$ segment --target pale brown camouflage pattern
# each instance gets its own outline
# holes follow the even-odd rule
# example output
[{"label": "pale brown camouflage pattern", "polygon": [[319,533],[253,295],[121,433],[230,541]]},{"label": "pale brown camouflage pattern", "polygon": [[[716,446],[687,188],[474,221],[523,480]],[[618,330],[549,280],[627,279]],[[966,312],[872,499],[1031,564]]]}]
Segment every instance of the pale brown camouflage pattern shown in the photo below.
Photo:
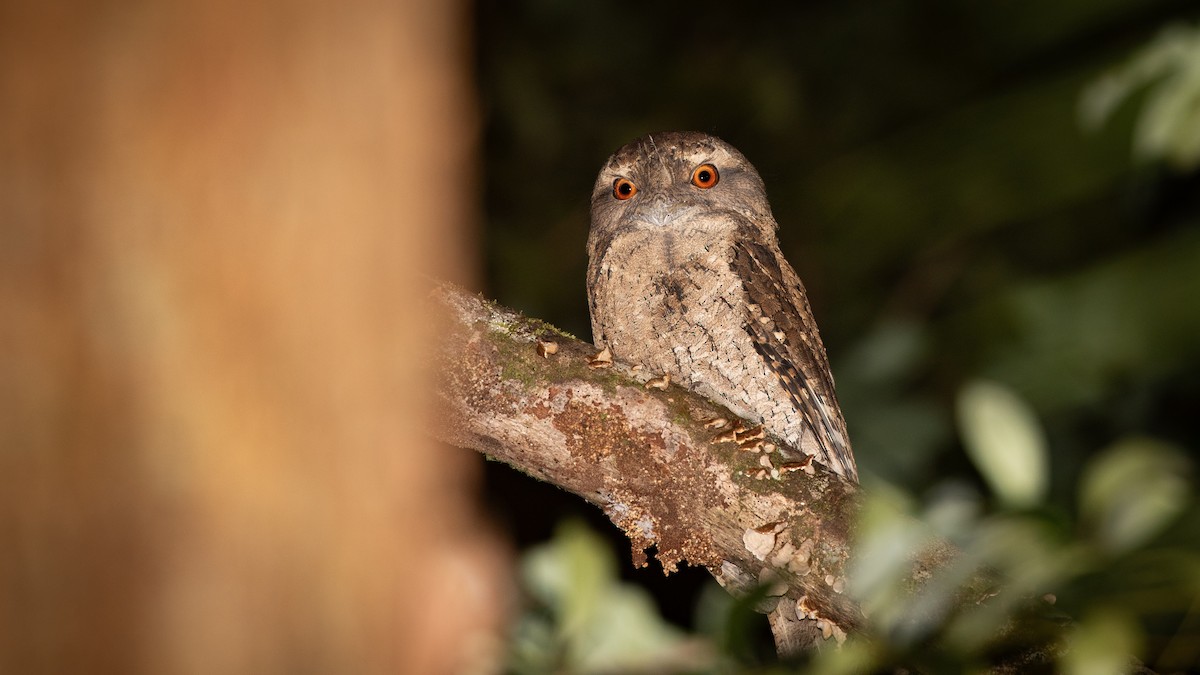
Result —
[{"label": "pale brown camouflage pattern", "polygon": [[[592,196],[588,288],[595,344],[609,348],[615,360],[640,365],[716,401],[765,428],[841,476],[857,482],[856,467],[823,346],[802,283],[779,249],[774,220],[759,173],[737,150],[721,140],[703,133],[673,132],[646,136],[620,148],[600,171]],[[703,163],[716,166],[720,181],[708,190],[691,184],[692,172]],[[629,178],[638,188],[632,199],[620,200],[612,194],[615,179]]]}]

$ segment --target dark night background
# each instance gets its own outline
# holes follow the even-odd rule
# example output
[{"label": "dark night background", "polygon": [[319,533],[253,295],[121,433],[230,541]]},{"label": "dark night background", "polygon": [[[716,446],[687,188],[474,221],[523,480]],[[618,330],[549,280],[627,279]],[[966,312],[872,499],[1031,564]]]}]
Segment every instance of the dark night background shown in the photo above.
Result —
[{"label": "dark night background", "polygon": [[[884,480],[919,497],[949,480],[980,481],[964,454],[955,425],[954,399],[965,382],[982,377],[1008,385],[1035,409],[1051,448],[1051,488],[1046,511],[1069,521],[1078,475],[1093,455],[1121,438],[1147,436],[1172,444],[1195,460],[1200,440],[1194,420],[1200,405],[1200,175],[1192,163],[1134,155],[1134,139],[1147,84],[1099,125],[1085,125],[1082,107],[1088,88],[1153,42],[1169,25],[1194,25],[1200,14],[1195,3],[1166,0],[960,1],[838,0],[771,5],[701,2],[678,5],[481,0],[476,7],[477,75],[483,114],[485,295],[590,339],[584,280],[589,195],[595,173],[613,149],[646,132],[687,128],[715,133],[740,149],[759,169],[766,182],[785,252],[804,280],[828,350],[865,485]],[[658,568],[629,570],[626,540],[596,510],[570,495],[489,463],[486,483],[495,518],[523,546],[547,540],[559,518],[575,513],[612,536],[626,576],[653,588],[668,619],[688,626],[695,590],[710,577],[692,568],[664,581]],[[1196,542],[1197,520],[1194,507],[1171,532],[1180,541]]]}]

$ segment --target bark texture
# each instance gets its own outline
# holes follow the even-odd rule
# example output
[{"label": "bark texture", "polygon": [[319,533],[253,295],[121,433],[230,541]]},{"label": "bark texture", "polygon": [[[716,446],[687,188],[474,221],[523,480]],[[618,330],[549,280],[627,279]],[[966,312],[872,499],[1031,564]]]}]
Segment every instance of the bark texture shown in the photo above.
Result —
[{"label": "bark texture", "polygon": [[721,584],[738,595],[764,584],[770,588],[763,611],[770,611],[781,651],[787,654],[822,639],[840,639],[861,625],[862,615],[843,593],[858,498],[856,486],[811,464],[781,462],[778,440],[736,418],[725,409],[651,374],[606,361],[592,346],[549,326],[448,285],[433,291],[434,312],[445,317],[440,347],[440,410],[437,435],[455,445],[472,448],[576,494],[600,507],[631,539],[635,564],[643,565],[650,547],[668,574],[682,563],[705,566]]}]

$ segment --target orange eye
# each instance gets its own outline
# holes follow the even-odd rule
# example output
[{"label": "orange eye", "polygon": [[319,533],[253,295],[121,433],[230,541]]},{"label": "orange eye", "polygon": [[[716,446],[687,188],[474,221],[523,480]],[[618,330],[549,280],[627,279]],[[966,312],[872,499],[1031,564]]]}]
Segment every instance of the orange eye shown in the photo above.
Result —
[{"label": "orange eye", "polygon": [[711,188],[717,184],[719,180],[719,175],[715,166],[711,164],[703,164],[695,169],[692,175],[691,180],[692,184],[703,189],[707,189]]},{"label": "orange eye", "polygon": [[616,178],[613,184],[613,196],[619,200],[626,200],[632,198],[637,192],[637,188],[632,181],[625,178]]}]

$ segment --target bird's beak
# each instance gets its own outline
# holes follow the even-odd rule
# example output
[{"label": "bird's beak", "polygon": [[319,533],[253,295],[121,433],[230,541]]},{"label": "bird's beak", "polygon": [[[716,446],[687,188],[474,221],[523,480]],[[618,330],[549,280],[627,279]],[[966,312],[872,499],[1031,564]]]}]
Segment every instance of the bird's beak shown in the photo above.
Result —
[{"label": "bird's beak", "polygon": [[664,226],[679,216],[679,210],[675,207],[674,202],[668,195],[658,194],[642,203],[638,213],[639,219],[656,226]]}]

